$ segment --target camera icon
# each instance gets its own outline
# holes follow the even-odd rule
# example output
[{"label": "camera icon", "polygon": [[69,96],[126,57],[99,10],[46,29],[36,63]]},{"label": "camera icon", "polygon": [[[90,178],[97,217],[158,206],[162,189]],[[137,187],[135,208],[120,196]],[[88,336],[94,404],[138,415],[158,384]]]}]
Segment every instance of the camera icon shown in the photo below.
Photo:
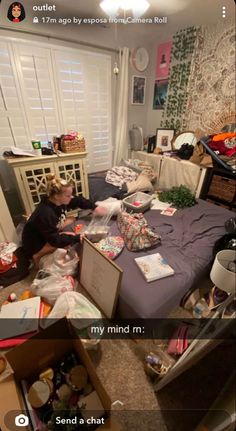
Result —
[{"label": "camera icon", "polygon": [[15,417],[15,425],[20,427],[23,426],[28,426],[29,424],[29,419],[26,415],[22,414],[21,414]]}]

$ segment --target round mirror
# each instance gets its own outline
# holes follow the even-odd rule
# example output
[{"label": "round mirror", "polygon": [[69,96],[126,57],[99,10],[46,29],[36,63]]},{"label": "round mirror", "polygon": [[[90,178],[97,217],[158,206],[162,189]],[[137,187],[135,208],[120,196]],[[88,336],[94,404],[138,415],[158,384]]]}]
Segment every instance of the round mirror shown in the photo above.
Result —
[{"label": "round mirror", "polygon": [[187,131],[189,132],[184,132],[177,135],[174,139],[172,143],[173,149],[175,150],[179,150],[183,144],[187,144],[195,146],[198,141],[198,140],[194,134],[193,132]]}]

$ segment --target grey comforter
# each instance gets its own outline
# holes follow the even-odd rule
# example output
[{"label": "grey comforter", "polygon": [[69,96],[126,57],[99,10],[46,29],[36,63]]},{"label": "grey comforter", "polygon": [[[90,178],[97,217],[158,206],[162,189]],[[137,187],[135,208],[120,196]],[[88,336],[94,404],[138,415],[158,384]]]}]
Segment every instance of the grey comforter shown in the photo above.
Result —
[{"label": "grey comforter", "polygon": [[[161,235],[162,243],[154,249],[143,252],[129,252],[126,247],[114,262],[124,270],[119,300],[118,312],[121,317],[128,318],[138,317],[143,318],[159,318],[166,317],[172,310],[178,306],[183,295],[200,279],[204,272],[209,272],[213,259],[212,250],[216,240],[225,234],[224,222],[233,216],[232,212],[204,201],[200,200],[194,207],[179,210],[171,217],[161,215],[159,210],[151,210],[144,214],[150,226]],[[175,271],[173,276],[147,283],[143,277],[134,260],[135,257],[151,254],[158,251]],[[120,234],[115,221],[112,228],[112,234]]]}]

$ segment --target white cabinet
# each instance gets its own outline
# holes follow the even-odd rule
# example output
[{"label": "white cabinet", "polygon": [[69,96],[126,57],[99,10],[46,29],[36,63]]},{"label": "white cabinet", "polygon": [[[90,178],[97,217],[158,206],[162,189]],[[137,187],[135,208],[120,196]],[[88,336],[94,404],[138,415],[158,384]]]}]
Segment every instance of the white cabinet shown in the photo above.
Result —
[{"label": "white cabinet", "polygon": [[48,174],[53,173],[63,179],[70,181],[74,184],[74,191],[75,195],[82,195],[87,199],[89,196],[88,181],[86,169],[86,158],[87,152],[81,153],[71,153],[69,154],[61,153],[57,155],[49,156],[34,157],[7,159],[8,164],[12,167],[15,175],[22,202],[27,215],[31,214],[40,201],[45,192]]}]

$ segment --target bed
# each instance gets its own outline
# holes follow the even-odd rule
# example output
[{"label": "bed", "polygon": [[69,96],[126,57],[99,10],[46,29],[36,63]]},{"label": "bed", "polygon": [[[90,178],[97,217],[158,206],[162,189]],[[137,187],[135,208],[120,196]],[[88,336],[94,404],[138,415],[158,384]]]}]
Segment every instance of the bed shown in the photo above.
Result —
[{"label": "bed", "polygon": [[[130,252],[126,247],[114,262],[124,270],[118,305],[118,315],[123,318],[164,318],[179,305],[182,298],[200,279],[204,273],[208,274],[213,258],[212,250],[216,241],[225,234],[224,222],[233,216],[232,212],[199,199],[195,206],[178,211],[171,217],[161,215],[159,210],[149,210],[144,214],[148,222],[161,236],[162,242],[156,248],[145,252]],[[147,283],[143,277],[134,260],[135,257],[159,252],[176,272],[173,276]],[[119,235],[119,231],[115,220],[110,228],[113,235]]]},{"label": "bed", "polygon": [[88,175],[89,192],[89,196],[92,201],[94,202],[98,201],[102,201],[110,197],[113,197],[118,199],[122,199],[127,192],[127,189],[121,189],[118,187],[108,183],[105,181],[106,173],[102,173],[98,174],[92,174]]}]

